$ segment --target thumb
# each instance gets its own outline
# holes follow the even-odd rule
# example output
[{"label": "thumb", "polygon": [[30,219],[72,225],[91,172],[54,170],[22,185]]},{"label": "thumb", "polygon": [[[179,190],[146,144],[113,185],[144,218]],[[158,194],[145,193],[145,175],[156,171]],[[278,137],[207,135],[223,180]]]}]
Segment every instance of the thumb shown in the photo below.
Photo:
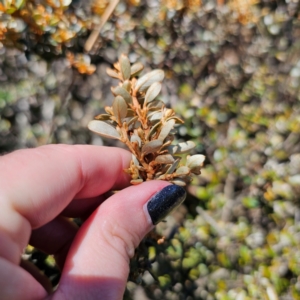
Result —
[{"label": "thumb", "polygon": [[73,243],[66,261],[59,286],[52,298],[57,299],[102,299],[111,300],[122,299],[126,284],[129,272],[129,260],[134,254],[135,249],[146,234],[174,208],[182,203],[186,194],[184,189],[175,185],[171,185],[162,181],[150,181],[139,185],[127,188],[115,194],[105,201],[89,218],[80,229]]}]

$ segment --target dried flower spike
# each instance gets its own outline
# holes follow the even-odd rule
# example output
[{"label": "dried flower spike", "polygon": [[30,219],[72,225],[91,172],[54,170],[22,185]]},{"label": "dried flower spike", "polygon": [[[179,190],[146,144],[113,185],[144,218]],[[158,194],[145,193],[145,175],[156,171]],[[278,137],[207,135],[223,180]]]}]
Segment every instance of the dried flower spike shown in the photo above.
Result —
[{"label": "dried flower spike", "polygon": [[131,184],[138,184],[144,181],[156,179],[168,181],[181,186],[184,186],[191,181],[191,174],[199,175],[206,156],[199,155],[188,156],[184,164],[180,164],[181,160],[180,154],[188,152],[196,146],[192,141],[172,145],[176,131],[174,125],[184,123],[180,118],[176,116],[174,111],[165,107],[164,103],[157,98],[161,90],[161,83],[164,78],[164,72],[159,69],[154,70],[137,79],[136,76],[144,68],[141,63],[130,64],[128,57],[122,54],[118,62],[114,64],[114,69],[108,69],[107,72],[109,76],[120,80],[119,85],[111,88],[113,95],[115,96],[112,107],[105,107],[106,114],[99,115],[92,121],[88,124],[88,128],[92,131],[104,137],[109,138],[117,139],[125,143],[132,153],[132,160],[129,168],[125,170],[132,177]]}]

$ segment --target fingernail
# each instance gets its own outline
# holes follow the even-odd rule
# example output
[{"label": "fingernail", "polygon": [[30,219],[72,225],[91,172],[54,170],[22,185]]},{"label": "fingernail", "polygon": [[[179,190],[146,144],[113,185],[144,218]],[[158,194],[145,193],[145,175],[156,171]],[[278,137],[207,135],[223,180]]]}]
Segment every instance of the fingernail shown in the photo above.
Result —
[{"label": "fingernail", "polygon": [[176,185],[169,185],[164,188],[153,196],[145,205],[145,209],[148,213],[154,226],[158,223],[168,215],[172,210],[178,206],[185,200],[186,194],[185,190],[181,187]]}]

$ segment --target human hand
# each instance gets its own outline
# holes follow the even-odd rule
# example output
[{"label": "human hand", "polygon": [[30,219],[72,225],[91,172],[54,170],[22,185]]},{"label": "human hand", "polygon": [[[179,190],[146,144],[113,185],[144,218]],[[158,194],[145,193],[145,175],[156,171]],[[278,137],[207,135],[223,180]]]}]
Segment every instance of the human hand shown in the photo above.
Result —
[{"label": "human hand", "polygon": [[[0,158],[0,296],[0,300],[31,299],[102,299],[109,300],[122,299],[129,271],[129,259],[144,236],[172,209],[180,204],[185,199],[185,190],[163,181],[151,181],[128,187],[130,179],[123,170],[129,166],[131,154],[123,149],[92,146],[49,145],[33,149],[15,151]],[[50,283],[34,269],[20,263],[21,254],[28,243],[49,254],[53,254],[62,271],[60,282],[56,291],[51,293]],[[79,229],[67,218],[78,217],[86,220]],[[108,192],[113,190],[121,190],[112,195]]]}]

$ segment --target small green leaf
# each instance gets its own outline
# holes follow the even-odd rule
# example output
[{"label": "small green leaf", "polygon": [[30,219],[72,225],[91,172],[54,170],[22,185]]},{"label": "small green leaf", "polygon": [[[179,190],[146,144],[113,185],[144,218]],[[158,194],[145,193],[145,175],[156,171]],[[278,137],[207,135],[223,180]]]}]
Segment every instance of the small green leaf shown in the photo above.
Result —
[{"label": "small green leaf", "polygon": [[186,166],[187,166],[192,169],[199,166],[200,165],[202,166],[204,162],[205,158],[205,156],[200,154],[196,154],[198,155],[193,155],[188,157],[186,162]]},{"label": "small green leaf", "polygon": [[171,145],[168,147],[168,151],[172,154],[180,154],[188,152],[194,148],[196,147],[195,143],[191,141],[186,141],[188,142],[183,142],[176,145]]},{"label": "small green leaf", "polygon": [[179,164],[179,163],[181,159],[182,158],[177,158],[174,162],[168,169],[166,172],[166,174],[172,174],[175,170]]},{"label": "small green leaf", "polygon": [[120,68],[122,75],[123,79],[126,80],[130,78],[131,72],[130,62],[127,56],[123,54],[121,54],[119,61]]},{"label": "small green leaf", "polygon": [[7,14],[12,14],[17,10],[15,6],[12,6],[8,8],[7,9],[5,12]]},{"label": "small green leaf", "polygon": [[18,9],[22,8],[21,7],[25,2],[25,0],[16,0],[15,3],[16,8]]},{"label": "small green leaf", "polygon": [[126,117],[127,113],[127,107],[128,109],[126,102],[122,96],[116,96],[113,103],[113,111],[114,115],[120,123],[122,123],[122,119]]},{"label": "small green leaf", "polygon": [[172,155],[168,154],[163,154],[165,155],[160,155],[156,157],[155,162],[159,164],[173,164],[175,160],[174,159]]},{"label": "small green leaf", "polygon": [[175,122],[176,121],[172,119],[168,121],[162,126],[162,128],[158,138],[159,140],[164,141],[165,138],[167,137],[174,126]]},{"label": "small green leaf", "polygon": [[155,100],[147,104],[148,110],[150,111],[154,111],[158,110],[162,108],[164,104],[164,102],[160,100]]},{"label": "small green leaf", "polygon": [[200,173],[201,168],[203,165],[205,158],[205,156],[200,154],[196,155],[190,156],[187,157],[186,166],[190,168],[191,172],[197,175],[201,174]]},{"label": "small green leaf", "polygon": [[136,76],[139,72],[143,70],[144,67],[142,63],[139,62],[134,64],[131,67],[131,76]]},{"label": "small green leaf", "polygon": [[119,74],[112,69],[108,68],[107,67],[106,72],[109,76],[113,78],[120,79],[120,78]]},{"label": "small green leaf", "polygon": [[151,141],[145,144],[142,148],[142,153],[145,155],[151,153],[157,152],[161,147],[163,144],[163,142],[159,140],[155,140]]},{"label": "small green leaf", "polygon": [[184,180],[180,179],[176,179],[171,181],[170,182],[179,186],[186,186],[186,182]]},{"label": "small green leaf", "polygon": [[123,82],[122,86],[126,91],[130,92],[131,88],[131,82],[128,80],[127,80]]},{"label": "small green leaf", "polygon": [[116,139],[120,139],[120,135],[118,131],[111,125],[103,121],[93,120],[89,122],[88,126],[89,130],[102,136],[108,138]]},{"label": "small green leaf", "polygon": [[153,125],[147,136],[148,139],[154,135],[157,131],[159,127],[161,124],[161,122],[157,122],[154,126]]},{"label": "small green leaf", "polygon": [[137,142],[139,146],[140,148],[141,146],[141,144],[142,142],[139,136],[135,134],[134,134],[130,137],[130,141],[133,142]]},{"label": "small green leaf", "polygon": [[166,120],[171,120],[171,119],[175,120],[175,123],[178,124],[184,124],[184,121],[180,119],[180,118],[176,116],[173,116],[169,118]]},{"label": "small green leaf", "polygon": [[132,103],[132,97],[127,90],[120,86],[116,86],[118,87],[112,88],[111,89],[114,95],[118,96],[119,95],[123,97],[125,101],[129,104],[130,103]]},{"label": "small green leaf", "polygon": [[138,120],[138,116],[136,116],[131,118],[126,122],[128,127],[133,124]]},{"label": "small green leaf", "polygon": [[257,198],[249,196],[247,196],[242,199],[242,204],[247,208],[254,208],[259,206],[259,202]]},{"label": "small green leaf", "polygon": [[162,112],[158,111],[160,112],[155,112],[157,111],[151,113],[148,115],[148,119],[152,122],[150,123],[154,123],[162,119]]},{"label": "small green leaf", "polygon": [[157,97],[161,90],[161,88],[162,86],[160,82],[154,82],[149,88],[146,93],[145,98],[145,102],[148,103],[152,101]]},{"label": "small green leaf", "polygon": [[180,167],[176,170],[176,174],[179,175],[186,175],[190,173],[190,169],[186,166],[182,166]]},{"label": "small green leaf", "polygon": [[161,82],[164,78],[164,74],[163,70],[157,69],[146,74],[140,78],[138,80],[135,85],[135,89],[136,91],[140,91],[142,92],[146,90],[155,82]]}]

